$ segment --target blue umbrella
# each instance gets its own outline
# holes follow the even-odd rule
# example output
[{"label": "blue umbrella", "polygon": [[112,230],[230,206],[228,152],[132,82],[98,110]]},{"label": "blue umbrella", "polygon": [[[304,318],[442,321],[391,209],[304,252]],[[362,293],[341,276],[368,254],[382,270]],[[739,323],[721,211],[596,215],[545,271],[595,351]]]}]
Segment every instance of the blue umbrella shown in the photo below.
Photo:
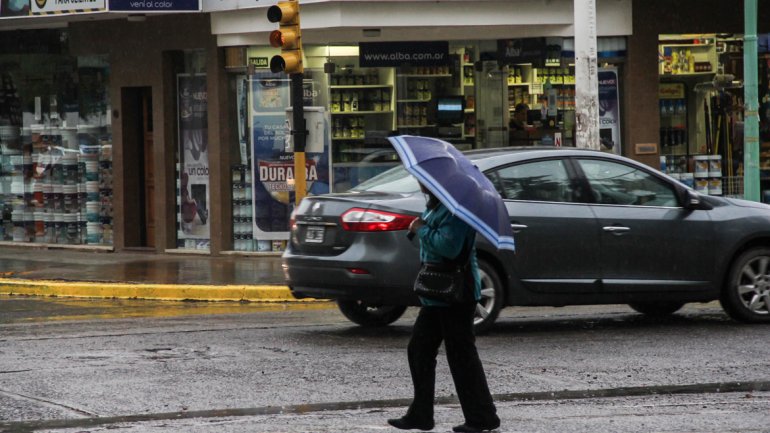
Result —
[{"label": "blue umbrella", "polygon": [[508,214],[502,199],[489,179],[466,157],[451,144],[439,139],[425,137],[404,135],[389,138],[407,171],[434,194],[451,212],[467,223],[499,249],[515,250],[514,242]]}]

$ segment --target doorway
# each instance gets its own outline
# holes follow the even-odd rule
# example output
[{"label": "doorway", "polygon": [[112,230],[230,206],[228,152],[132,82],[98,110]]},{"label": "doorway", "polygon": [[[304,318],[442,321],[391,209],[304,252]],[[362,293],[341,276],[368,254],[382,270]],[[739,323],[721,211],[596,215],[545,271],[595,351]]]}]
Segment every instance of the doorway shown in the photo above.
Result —
[{"label": "doorway", "polygon": [[507,68],[503,71],[497,61],[486,60],[479,62],[479,68],[476,72],[477,80],[476,99],[476,112],[477,116],[476,123],[476,144],[478,148],[500,147],[508,145],[508,125],[509,113],[507,81]]},{"label": "doorway", "polygon": [[150,87],[128,87],[121,90],[122,105],[125,187],[124,204],[125,247],[155,249],[155,213],[154,198],[155,194],[154,173],[154,151],[152,113],[152,92]]}]

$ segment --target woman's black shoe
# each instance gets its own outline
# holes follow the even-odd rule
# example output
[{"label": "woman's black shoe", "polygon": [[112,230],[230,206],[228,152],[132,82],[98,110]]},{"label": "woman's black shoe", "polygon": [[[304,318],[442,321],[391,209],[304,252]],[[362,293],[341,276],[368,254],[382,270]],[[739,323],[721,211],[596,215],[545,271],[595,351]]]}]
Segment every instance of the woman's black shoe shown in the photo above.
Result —
[{"label": "woman's black shoe", "polygon": [[405,416],[400,418],[390,419],[386,420],[389,424],[399,429],[406,430],[416,429],[428,431],[434,428],[434,421],[425,421],[419,422],[412,420]]},{"label": "woman's black shoe", "polygon": [[481,426],[474,426],[466,423],[453,427],[453,432],[466,433],[477,433],[485,431],[490,431],[498,428],[500,425],[499,421],[493,425]]}]

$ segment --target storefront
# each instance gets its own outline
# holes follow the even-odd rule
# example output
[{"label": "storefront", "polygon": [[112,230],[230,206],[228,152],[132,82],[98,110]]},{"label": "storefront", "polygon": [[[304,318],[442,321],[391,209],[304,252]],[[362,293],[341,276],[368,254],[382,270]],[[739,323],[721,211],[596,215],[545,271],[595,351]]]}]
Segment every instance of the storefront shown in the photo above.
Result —
[{"label": "storefront", "polygon": [[[264,6],[227,9],[226,5],[209,12],[163,16],[96,15],[92,17],[61,15],[25,19],[25,26],[36,20],[53,29],[31,31],[1,27],[0,71],[4,76],[0,120],[2,158],[3,243],[179,253],[280,252],[285,246],[292,207],[293,156],[287,137],[289,87],[285,76],[272,74],[264,66],[276,50],[266,47],[268,26]],[[386,139],[389,134],[416,134],[440,137],[463,149],[545,143],[569,145],[574,134],[574,70],[571,49],[573,11],[570,0],[546,2],[479,1],[471,14],[462,2],[324,2],[303,3],[303,35],[306,59],[305,107],[309,121],[308,166],[310,194],[345,190],[398,163]],[[599,25],[601,64],[607,68],[607,121],[618,129],[604,134],[617,152],[626,147],[620,114],[626,40],[631,33],[630,0],[599,0]],[[419,62],[384,62],[385,55],[417,49],[428,55]],[[511,124],[516,105],[529,106],[525,133],[512,134]],[[541,55],[528,58],[514,52],[521,41],[533,41]],[[420,14],[434,18],[429,25],[406,18]]]},{"label": "storefront", "polygon": [[[742,34],[712,33],[691,34],[660,34],[658,47],[659,69],[660,169],[704,194],[743,197],[744,135],[744,58]],[[770,176],[770,70],[769,34],[759,36],[758,52],[760,151],[760,184],[763,202],[770,201]]]},{"label": "storefront", "polygon": [[[438,137],[462,149],[508,146],[556,145],[574,146],[574,58],[572,38],[542,37],[516,40],[400,42],[305,46],[305,107],[309,111],[308,182],[309,194],[344,191],[400,163],[386,137],[401,134]],[[238,251],[281,251],[288,236],[288,218],[294,201],[289,182],[293,169],[293,156],[290,150],[286,108],[290,103],[288,77],[271,73],[266,67],[275,50],[261,47],[228,48],[228,63],[237,106],[240,158],[233,166],[233,205],[234,249]],[[619,84],[625,50],[625,37],[600,38],[601,71],[601,116],[605,150],[621,151]],[[514,131],[514,112],[522,105],[529,107],[524,129]]]},{"label": "storefront", "polygon": [[[46,29],[26,30],[4,29],[0,38],[0,163],[0,208],[2,212],[0,244],[111,250],[134,249],[163,252],[185,249],[209,253],[221,238],[211,234],[222,230],[220,179],[224,170],[208,162],[219,159],[227,128],[220,128],[220,88],[224,88],[224,68],[209,28],[209,17],[201,13],[133,18],[96,11],[90,20],[78,20],[77,12],[15,21],[12,16],[0,22],[4,26],[24,26],[39,20]],[[230,196],[229,184],[224,190]]]}]

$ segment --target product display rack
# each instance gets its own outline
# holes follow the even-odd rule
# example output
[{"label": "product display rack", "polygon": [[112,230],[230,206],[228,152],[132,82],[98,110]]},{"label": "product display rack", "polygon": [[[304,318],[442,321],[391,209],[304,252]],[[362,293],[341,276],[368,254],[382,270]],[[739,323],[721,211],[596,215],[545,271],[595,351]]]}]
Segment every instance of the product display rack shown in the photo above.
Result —
[{"label": "product display rack", "polygon": [[661,76],[678,76],[687,75],[691,76],[702,75],[711,75],[717,73],[718,59],[715,34],[684,34],[682,35],[660,35],[659,40],[659,72]]},{"label": "product display rack", "polygon": [[[0,155],[0,207],[2,211],[2,223],[0,227],[0,240],[26,243],[76,245],[111,245],[113,208],[112,201],[112,155],[110,141],[99,140],[100,128],[84,125],[77,128],[64,128],[42,125],[34,125],[13,140],[3,137]],[[22,141],[28,150],[22,151]]]},{"label": "product display rack", "polygon": [[433,102],[437,96],[451,87],[452,76],[449,66],[432,66],[430,67],[413,67],[400,69],[396,75],[397,83],[397,116],[396,127],[399,133],[421,135],[429,128],[436,128],[435,117]]},{"label": "product display rack", "polygon": [[332,158],[332,163],[354,163],[360,161],[367,154],[363,150],[365,139],[369,131],[392,130],[394,125],[393,70],[388,68],[376,69],[357,69],[347,65],[342,71],[331,76],[330,95]]},{"label": "product display rack", "polygon": [[233,251],[257,251],[257,246],[253,234],[253,198],[252,193],[251,170],[247,165],[234,165],[231,170],[232,188],[232,216],[233,238]]}]

